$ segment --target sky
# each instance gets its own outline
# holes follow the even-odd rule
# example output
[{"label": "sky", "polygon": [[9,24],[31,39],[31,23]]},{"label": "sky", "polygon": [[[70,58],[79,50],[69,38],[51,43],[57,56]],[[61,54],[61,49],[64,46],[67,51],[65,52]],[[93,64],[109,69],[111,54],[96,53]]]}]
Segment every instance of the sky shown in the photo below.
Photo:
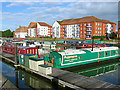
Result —
[{"label": "sky", "polygon": [[24,1],[14,2],[11,0],[4,0],[0,2],[0,27],[2,26],[1,30],[4,30],[11,29],[11,31],[14,31],[15,29],[15,25],[16,23],[17,27],[22,26],[28,26],[30,22],[45,22],[51,25],[57,20],[59,21],[59,20],[75,18],[80,18],[88,16],[94,16],[101,19],[109,20],[116,23],[116,28],[117,30],[118,20],[118,1],[114,0],[108,0],[104,1],[100,0],[99,1],[89,0],[84,1],[82,0],[65,0],[67,1],[59,0],[55,0],[57,1],[51,0],[45,0],[41,2],[39,0],[35,0],[34,2],[26,0],[26,2]]}]

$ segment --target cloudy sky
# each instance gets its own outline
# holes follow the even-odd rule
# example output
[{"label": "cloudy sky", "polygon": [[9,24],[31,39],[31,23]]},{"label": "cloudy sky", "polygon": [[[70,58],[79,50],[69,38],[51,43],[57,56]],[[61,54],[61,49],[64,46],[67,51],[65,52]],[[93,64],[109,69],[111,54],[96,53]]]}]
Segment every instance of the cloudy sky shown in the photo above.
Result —
[{"label": "cloudy sky", "polygon": [[94,16],[98,18],[103,19],[109,20],[116,23],[117,25],[118,19],[118,2],[102,2],[104,1],[99,2],[91,1],[93,2],[88,1],[84,2],[85,1],[81,1],[77,0],[80,2],[74,1],[76,0],[72,1],[68,2],[69,1],[64,2],[61,0],[61,2],[59,1],[55,2],[52,0],[52,2],[45,1],[45,2],[10,2],[1,2],[0,5],[0,14],[0,19],[2,22],[2,30],[11,29],[13,32],[15,29],[15,23],[18,27],[19,25],[24,26],[28,26],[30,22],[45,22],[51,25],[57,20],[60,20],[74,18],[79,18],[87,16]]}]

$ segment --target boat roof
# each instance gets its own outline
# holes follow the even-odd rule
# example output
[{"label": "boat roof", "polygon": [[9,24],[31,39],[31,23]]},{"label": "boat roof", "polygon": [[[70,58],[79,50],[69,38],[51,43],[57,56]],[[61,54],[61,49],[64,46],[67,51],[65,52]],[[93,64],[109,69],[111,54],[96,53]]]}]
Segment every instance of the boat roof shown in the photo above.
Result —
[{"label": "boat roof", "polygon": [[59,54],[64,55],[69,55],[80,54],[89,53],[98,52],[105,51],[114,50],[118,50],[118,47],[101,47],[97,48],[93,48],[93,52],[91,48],[87,49],[67,49],[63,51],[58,51]]},{"label": "boat roof", "polygon": [[85,51],[73,49],[66,49],[66,50],[59,52],[58,53],[62,55],[71,55],[76,54],[80,54],[87,53]]},{"label": "boat roof", "polygon": [[100,52],[103,51],[116,50],[120,48],[116,47],[112,46],[114,47],[101,47],[93,48],[93,51],[92,50],[92,48],[85,49],[91,52]]}]

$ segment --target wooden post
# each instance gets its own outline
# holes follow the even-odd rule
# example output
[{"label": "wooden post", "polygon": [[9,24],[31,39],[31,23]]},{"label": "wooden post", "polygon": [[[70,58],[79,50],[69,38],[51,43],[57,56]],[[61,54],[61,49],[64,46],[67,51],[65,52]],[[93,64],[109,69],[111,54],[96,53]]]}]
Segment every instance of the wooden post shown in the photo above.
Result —
[{"label": "wooden post", "polygon": [[15,42],[14,46],[15,52],[15,65],[13,66],[17,67],[18,64],[17,59],[17,44]]},{"label": "wooden post", "polygon": [[94,36],[93,34],[92,41],[92,50],[93,52],[93,48],[94,40]]}]

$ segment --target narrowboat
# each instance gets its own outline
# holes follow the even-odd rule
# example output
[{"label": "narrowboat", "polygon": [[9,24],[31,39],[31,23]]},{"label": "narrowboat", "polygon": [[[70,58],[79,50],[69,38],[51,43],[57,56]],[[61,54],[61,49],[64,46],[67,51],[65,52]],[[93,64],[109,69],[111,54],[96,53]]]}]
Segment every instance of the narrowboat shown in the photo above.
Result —
[{"label": "narrowboat", "polygon": [[[27,47],[17,46],[17,55],[18,55],[22,54],[20,55],[28,54],[28,53],[36,55],[38,57],[40,57],[38,52],[38,48],[34,47]],[[2,51],[10,54],[15,55],[14,45],[2,45]]]},{"label": "narrowboat", "polygon": [[98,62],[106,60],[111,59],[119,58],[118,49],[118,47],[101,47],[97,48],[93,48],[93,52],[91,48],[87,49],[69,49],[61,51],[54,51],[50,52],[49,56],[45,56],[43,57],[45,64],[56,68],[64,68],[71,67],[79,65],[87,64],[91,63]]},{"label": "narrowboat", "polygon": [[[81,49],[92,48],[92,44],[82,44],[81,46],[77,46],[76,49]],[[93,48],[98,47],[109,47],[111,45],[99,44],[93,44]]]},{"label": "narrowboat", "polygon": [[52,43],[54,42],[48,41],[44,41],[42,45],[42,48],[45,48],[56,49],[56,44]]},{"label": "narrowboat", "polygon": [[70,44],[58,43],[55,45],[58,47],[70,47],[71,45]]}]

